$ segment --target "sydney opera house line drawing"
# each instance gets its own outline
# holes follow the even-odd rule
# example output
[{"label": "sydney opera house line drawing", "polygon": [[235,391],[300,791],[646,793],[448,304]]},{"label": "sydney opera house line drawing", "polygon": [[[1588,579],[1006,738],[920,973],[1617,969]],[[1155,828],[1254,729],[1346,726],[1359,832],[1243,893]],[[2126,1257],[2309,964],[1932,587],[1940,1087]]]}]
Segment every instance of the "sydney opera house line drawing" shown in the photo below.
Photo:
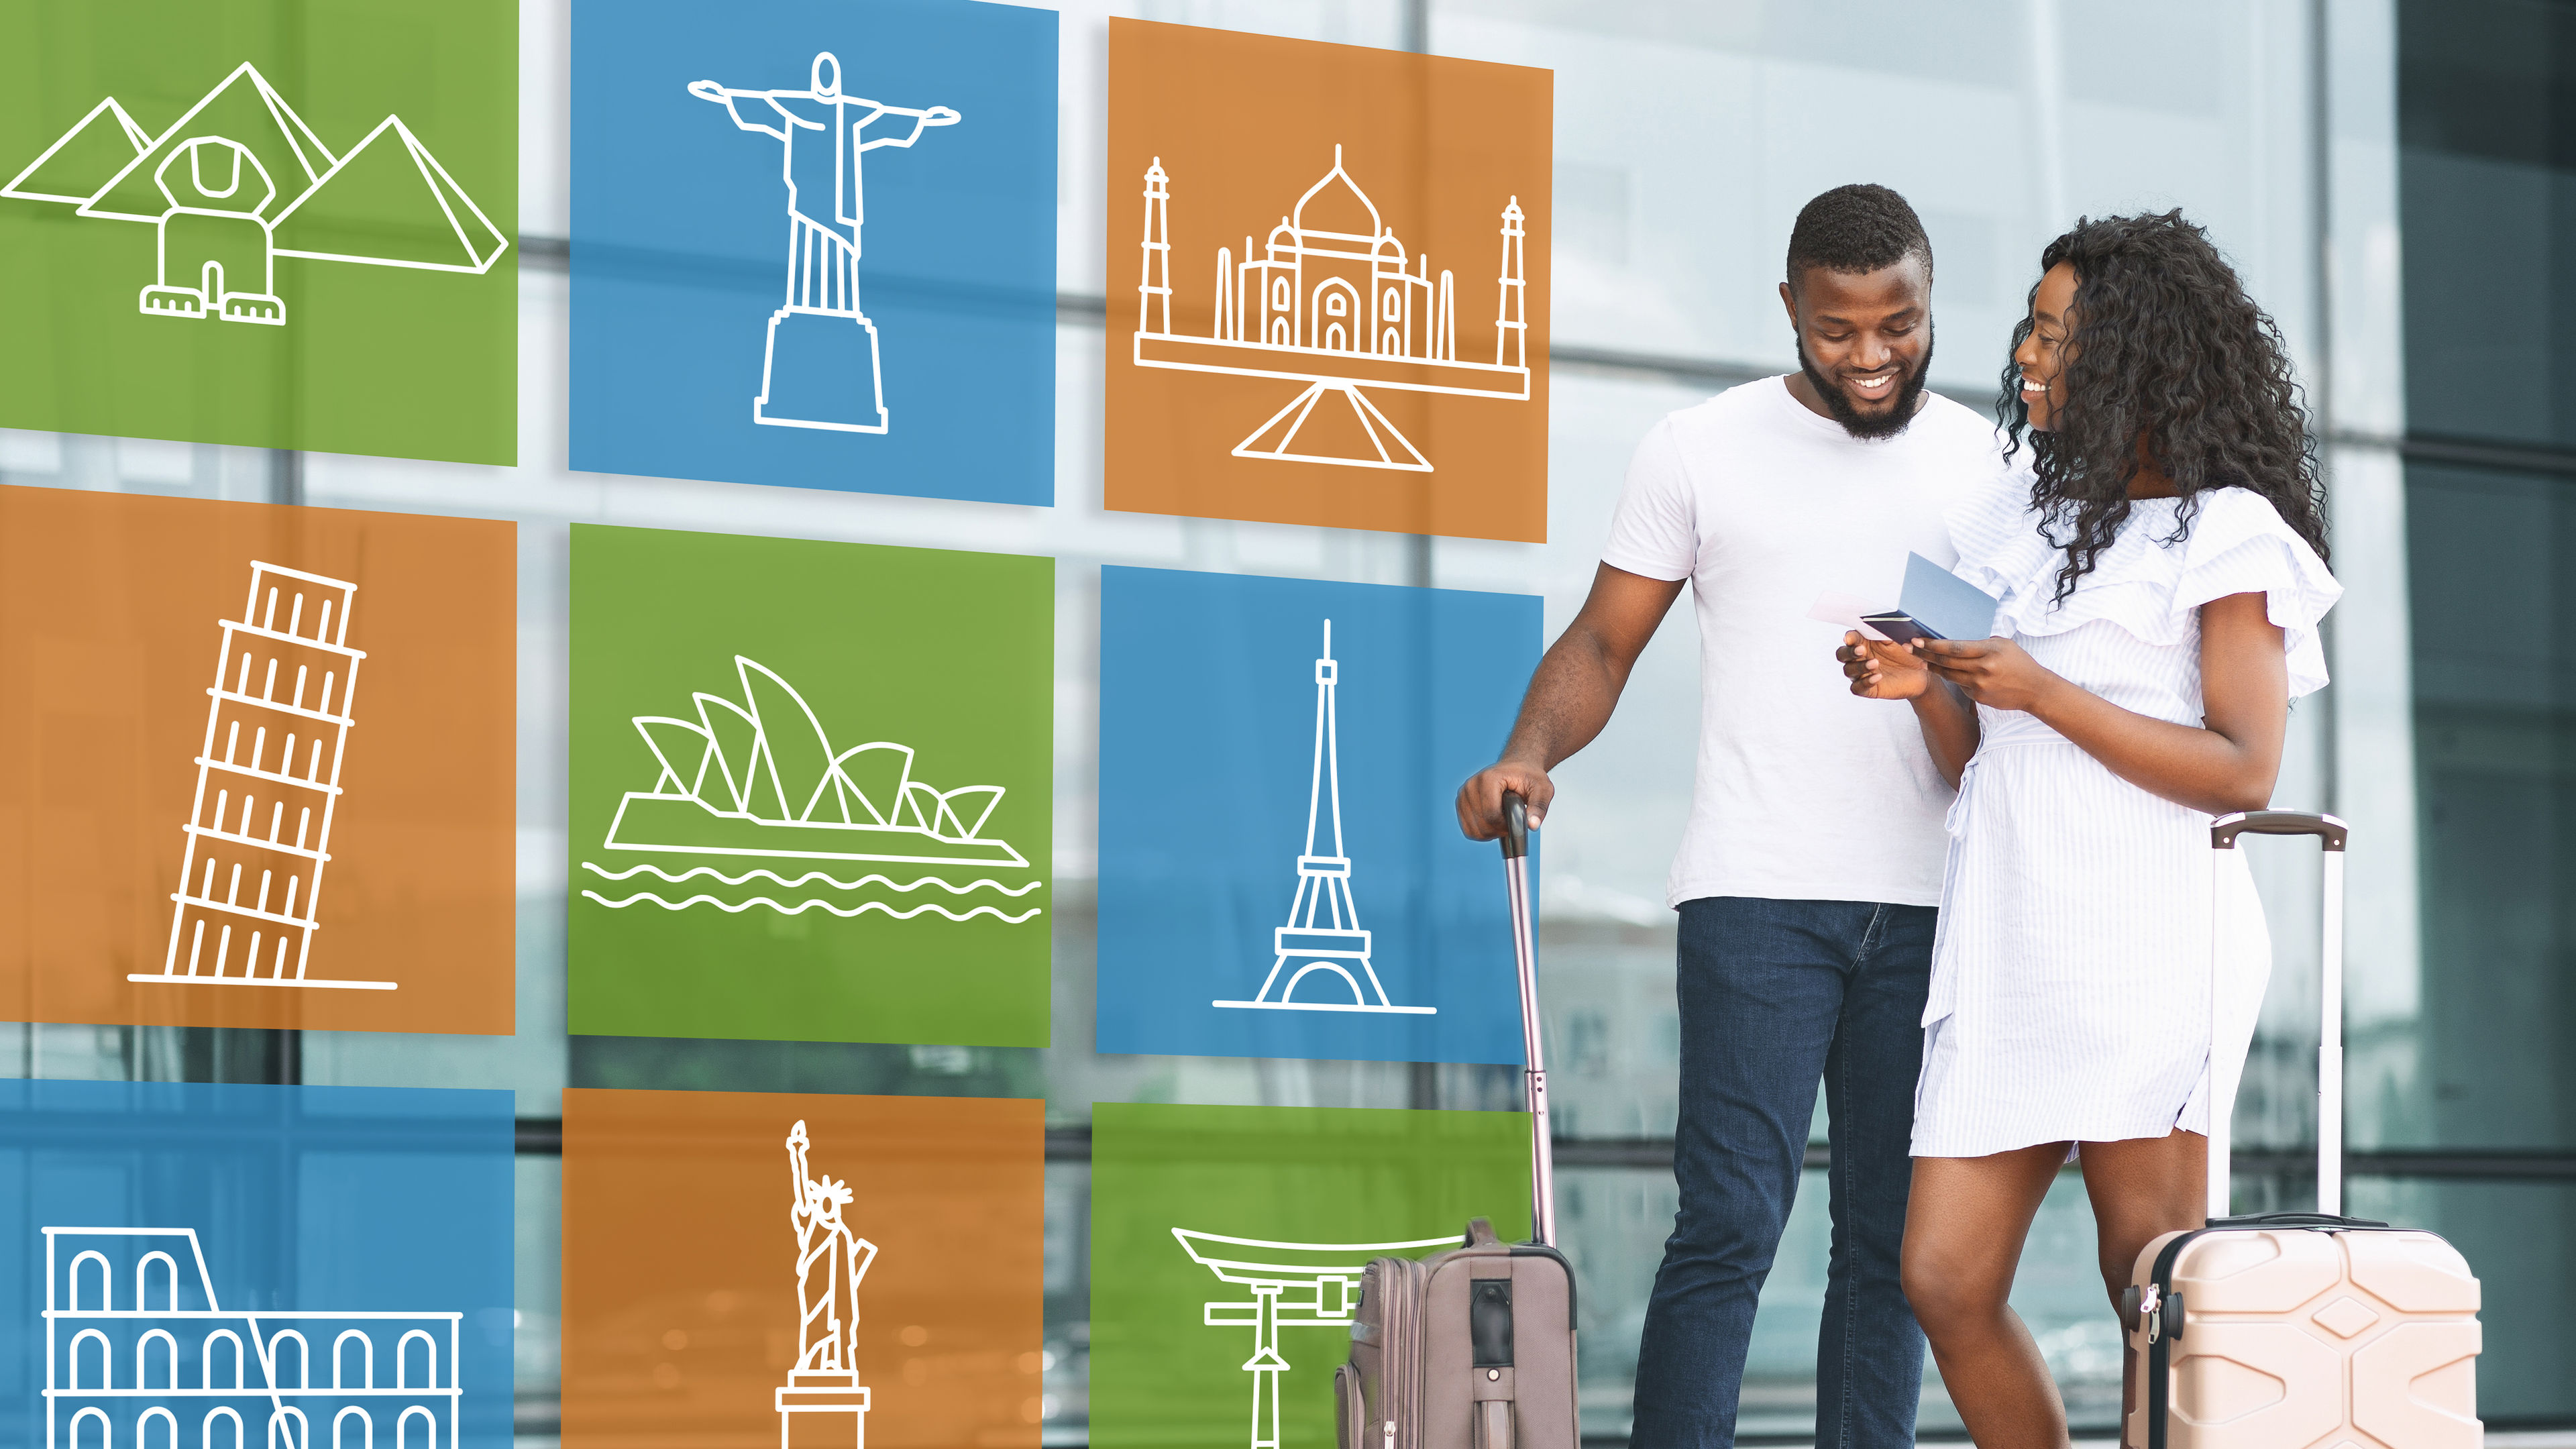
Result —
[{"label": "sydney opera house line drawing", "polygon": [[362,651],[346,644],[356,584],[255,560],[242,618],[219,620],[222,637],[198,773],[163,972],[128,974],[130,983],[394,990],[397,983],[312,976],[309,967],[339,783]]},{"label": "sydney opera house line drawing", "polygon": [[[149,223],[158,227],[158,276],[140,292],[139,309],[148,316],[285,325],[288,311],[273,282],[277,256],[481,275],[510,243],[398,115],[387,115],[352,149],[336,157],[252,63],[243,62],[156,139],[139,126],[112,96],[102,101],[0,189],[0,196],[74,204],[82,217]],[[297,213],[346,175],[348,189],[373,191],[368,209],[379,209],[389,186],[410,208],[401,239],[372,252],[353,252],[299,234]]]},{"label": "sydney opera house line drawing", "polygon": [[[1514,195],[1502,212],[1494,361],[1489,364],[1459,358],[1453,274],[1443,269],[1434,282],[1427,256],[1407,257],[1404,245],[1344,168],[1342,146],[1335,145],[1333,165],[1273,228],[1258,261],[1248,234],[1239,261],[1228,247],[1216,253],[1212,334],[1202,338],[1173,331],[1168,176],[1158,156],[1147,171],[1138,322],[1132,358],[1140,366],[1302,382],[1306,387],[1232,450],[1233,456],[1429,472],[1434,466],[1363,393],[1376,388],[1526,402],[1531,393],[1526,341],[1525,216]],[[1330,421],[1315,433],[1342,433],[1342,448],[1313,436],[1299,441],[1320,407]]]},{"label": "sydney opera house line drawing", "polygon": [[1427,1249],[1456,1247],[1462,1239],[1456,1234],[1425,1240],[1364,1244],[1299,1243],[1240,1238],[1175,1227],[1170,1231],[1192,1260],[1210,1269],[1221,1282],[1248,1289],[1252,1300],[1211,1300],[1202,1305],[1202,1324],[1211,1327],[1253,1327],[1254,1352],[1240,1367],[1254,1376],[1249,1449],[1281,1449],[1279,1379],[1293,1368],[1281,1352],[1280,1329],[1291,1327],[1329,1327],[1348,1332],[1354,1321],[1364,1269],[1371,1258],[1390,1255],[1411,1256]]},{"label": "sydney opera house line drawing", "polygon": [[[859,282],[864,210],[862,189],[864,152],[884,147],[911,148],[929,128],[957,124],[961,115],[945,105],[913,110],[844,94],[838,57],[824,51],[813,58],[808,90],[736,90],[707,79],[689,83],[688,94],[726,107],[736,127],[780,141],[788,224],[785,298],[768,320],[761,390],[754,400],[753,419],[757,424],[873,434],[889,432],[876,324],[861,311]],[[912,127],[862,139],[867,129],[885,117],[909,118]]]},{"label": "sydney opera house line drawing", "polygon": [[177,1449],[183,1440],[205,1449],[377,1449],[458,1449],[461,1312],[221,1310],[195,1228],[44,1227],[46,1262],[44,1307],[46,1449]]},{"label": "sydney opera house line drawing", "polygon": [[[1213,1000],[1213,1007],[1422,1015],[1436,1014],[1437,1007],[1393,1005],[1371,964],[1371,933],[1360,927],[1350,887],[1351,863],[1344,850],[1338,772],[1337,686],[1339,665],[1332,655],[1330,619],[1324,620],[1322,655],[1314,662],[1317,695],[1309,806],[1304,849],[1297,861],[1298,886],[1287,924],[1274,930],[1275,961],[1253,1000]],[[1338,978],[1351,994],[1351,1001],[1295,1000],[1298,984],[1318,972]],[[1318,824],[1329,818],[1331,853],[1316,854]],[[1351,973],[1355,965],[1366,985]]]},{"label": "sydney opera house line drawing", "polygon": [[[981,834],[1006,791],[1002,786],[970,785],[942,791],[911,776],[913,749],[883,740],[836,751],[810,705],[784,678],[752,658],[734,657],[744,703],[696,692],[697,721],[638,715],[632,721],[659,765],[653,790],[626,793],[601,845],[604,851],[802,862],[809,868],[792,878],[759,866],[732,876],[710,865],[671,872],[652,862],[618,869],[585,860],[583,868],[611,883],[647,874],[674,886],[701,875],[734,887],[761,877],[789,889],[819,881],[851,892],[873,883],[903,894],[934,886],[955,897],[986,889],[1007,897],[1026,896],[1041,884],[1027,858],[1008,841]],[[906,909],[871,900],[847,910],[819,898],[786,904],[765,895],[734,904],[704,893],[676,902],[645,891],[614,900],[587,888],[583,897],[615,910],[646,902],[672,910],[707,904],[734,914],[758,904],[790,914],[816,907],[847,918],[873,910],[905,920],[928,912],[959,923],[982,913],[1015,925],[1038,915],[1039,907],[1014,916],[988,904],[957,912],[932,899]],[[905,883],[880,874],[843,881],[826,868],[845,863],[1031,872],[1030,880],[1012,885],[986,875],[963,885],[927,873]]]},{"label": "sydney opera house line drawing", "polygon": [[855,1198],[848,1182],[808,1175],[807,1153],[810,1142],[805,1121],[798,1119],[786,1139],[792,1187],[791,1221],[797,1236],[796,1278],[799,1309],[799,1356],[786,1384],[777,1388],[772,1399],[780,1417],[781,1449],[794,1449],[795,1423],[800,1414],[813,1426],[846,1416],[848,1428],[808,1435],[808,1444],[829,1444],[835,1449],[864,1449],[864,1426],[872,1391],[861,1384],[856,1358],[858,1289],[880,1249],[846,1224],[841,1213]]}]

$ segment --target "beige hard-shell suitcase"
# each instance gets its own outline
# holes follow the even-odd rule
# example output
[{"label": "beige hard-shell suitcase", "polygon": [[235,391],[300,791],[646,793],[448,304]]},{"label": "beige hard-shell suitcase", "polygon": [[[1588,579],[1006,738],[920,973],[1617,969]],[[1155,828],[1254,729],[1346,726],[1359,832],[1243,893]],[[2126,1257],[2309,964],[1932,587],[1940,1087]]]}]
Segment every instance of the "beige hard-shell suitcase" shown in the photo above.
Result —
[{"label": "beige hard-shell suitcase", "polygon": [[2214,1099],[2209,1146],[2209,1222],[2203,1228],[2160,1235],[2139,1255],[2125,1303],[2129,1345],[2142,1368],[2136,1400],[2123,1414],[2124,1449],[2479,1449],[2483,1428],[2475,1413],[2475,1361],[2480,1349],[2480,1285],[2459,1253],[2435,1234],[2341,1216],[2341,923],[2346,826],[2331,816],[2266,811],[2222,817],[2213,823],[2213,850],[2233,850],[2240,834],[2315,835],[2324,843],[2324,922],[2317,1212],[2228,1217],[2231,1084]]},{"label": "beige hard-shell suitcase", "polygon": [[1528,891],[1526,811],[1519,796],[1506,793],[1503,853],[1516,952],[1533,1132],[1533,1243],[1502,1243],[1483,1217],[1470,1222],[1462,1247],[1422,1260],[1383,1256],[1367,1263],[1351,1332],[1351,1356],[1334,1374],[1339,1449],[1581,1449],[1576,1396],[1575,1279],[1570,1265],[1554,1245],[1551,1142],[1536,996],[1535,941]]}]

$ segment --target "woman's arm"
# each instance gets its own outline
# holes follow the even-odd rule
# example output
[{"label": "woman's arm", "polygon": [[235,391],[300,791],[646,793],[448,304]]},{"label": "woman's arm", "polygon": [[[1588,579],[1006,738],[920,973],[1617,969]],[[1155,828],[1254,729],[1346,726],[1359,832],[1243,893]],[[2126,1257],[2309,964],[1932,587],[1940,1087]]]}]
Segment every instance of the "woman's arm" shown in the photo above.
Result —
[{"label": "woman's arm", "polygon": [[2127,781],[2164,799],[2213,814],[2265,809],[2276,783],[2286,730],[2287,686],[2283,632],[2267,618],[2264,594],[2229,595],[2201,606],[2203,726],[2191,727],[2158,720],[2121,708],[2047,670],[2011,641],[1919,641],[1913,646],[1936,677],[1956,686],[1967,697],[1995,708],[2028,711]]},{"label": "woman's arm", "polygon": [[1836,651],[1853,694],[1866,698],[1910,701],[1927,748],[1944,779],[1955,789],[1979,743],[1980,725],[1974,702],[1957,688],[1932,676],[1921,659],[1899,645],[1883,641],[1866,641],[1856,632],[1847,630],[1844,645]]}]

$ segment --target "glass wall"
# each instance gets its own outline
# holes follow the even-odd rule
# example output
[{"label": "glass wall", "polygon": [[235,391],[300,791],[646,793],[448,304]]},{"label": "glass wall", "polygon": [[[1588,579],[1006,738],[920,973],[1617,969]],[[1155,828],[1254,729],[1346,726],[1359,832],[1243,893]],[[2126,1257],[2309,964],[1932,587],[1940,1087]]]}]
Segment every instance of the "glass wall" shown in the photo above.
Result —
[{"label": "glass wall", "polygon": [[[561,0],[523,5],[520,467],[484,468],[0,431],[0,482],[510,518],[520,523],[519,1028],[512,1039],[0,1027],[0,1072],[36,1076],[514,1087],[521,1112],[519,1427],[531,1442],[554,1430],[559,1094],[566,1085],[1044,1096],[1049,1109],[1047,1442],[1086,1438],[1088,1114],[1096,1100],[1511,1109],[1518,1075],[1496,1067],[1101,1056],[1091,1049],[1099,567],[1120,564],[1537,593],[1561,630],[1588,586],[1631,448],[1656,417],[1795,362],[1775,290],[1790,220],[1815,191],[1858,179],[1895,185],[1922,211],[1938,254],[1936,386],[1987,408],[2042,244],[2078,215],[2180,206],[2209,226],[2283,327],[2321,403],[2338,497],[2338,686],[2299,709],[2279,803],[2337,808],[2354,820],[2355,1204],[2453,1232],[2491,1276],[2485,1403],[2498,1418],[2576,1420],[2564,1362],[2571,1264],[2569,1087],[2552,1048],[2566,1021],[2565,684],[2496,622],[2550,619],[2566,484],[2573,374],[2551,362],[2554,269],[2565,272],[2568,10],[2538,3],[2188,3],[2146,7],[2087,0],[1835,10],[1770,0],[1605,4],[1562,0],[1159,0],[1064,7],[1056,509],[1040,509],[577,474],[565,469],[567,24]],[[1050,554],[1058,563],[1055,1046],[1036,1050],[566,1038],[562,1012],[568,524],[580,521]],[[1551,67],[1557,79],[1550,542],[1516,545],[1111,513],[1100,506],[1106,27],[1110,13]],[[1669,1165],[1679,1039],[1663,878],[1686,815],[1698,687],[1694,626],[1680,610],[1646,651],[1609,732],[1560,772],[1543,885],[1546,1028],[1557,1079],[1563,1233],[1584,1277],[1582,1399],[1587,1437],[1624,1441],[1639,1322],[1674,1204]],[[2243,1204],[2302,1203],[2314,1137],[2315,857],[2284,847],[2258,856],[2280,962],[2239,1120]],[[2044,1209],[2016,1295],[2083,1425],[2110,1423],[2119,1360],[2078,1185],[2066,1179]],[[1810,1172],[1764,1298],[1745,1396],[1745,1433],[1795,1436],[1811,1424],[1813,1345],[1827,1244],[1821,1174]],[[2522,451],[2425,461],[2433,434]],[[1922,1406],[1927,1435],[1958,1426],[1935,1377]],[[2398,272],[2398,91],[2404,92],[2403,273]],[[2476,110],[2510,94],[2520,128]]]},{"label": "glass wall", "polygon": [[2413,1009],[2381,1027],[2388,1069],[2356,1107],[2355,1138],[2415,1170],[2406,1178],[2362,1185],[2355,1197],[2449,1233],[2485,1272],[2488,1338],[2480,1404],[2491,1421],[2576,1417],[2565,1294],[2576,1238],[2567,1185],[2576,1179],[2576,1079],[2561,1045],[2576,1022],[2576,833],[2576,695],[2562,675],[2566,645],[2544,628],[2533,646],[2507,644],[2514,619],[2554,608],[2576,585],[2576,371],[2560,360],[2559,333],[2576,311],[2576,7],[2530,0],[2404,1],[2396,8],[2406,382],[2405,531],[2412,610],[2411,685],[2421,837],[2422,988]]}]

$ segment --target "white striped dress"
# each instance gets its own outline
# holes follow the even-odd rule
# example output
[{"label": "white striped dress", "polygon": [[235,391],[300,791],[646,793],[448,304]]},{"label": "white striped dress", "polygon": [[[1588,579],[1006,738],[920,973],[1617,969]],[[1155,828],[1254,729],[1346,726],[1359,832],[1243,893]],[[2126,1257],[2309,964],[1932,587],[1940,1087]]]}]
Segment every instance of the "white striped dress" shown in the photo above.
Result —
[{"label": "white striped dress", "polygon": [[[1916,1157],[1974,1157],[2044,1143],[2162,1137],[2176,1127],[2206,1132],[2213,868],[2208,815],[2157,797],[2123,780],[2030,714],[1979,707],[1982,736],[1954,802],[1911,1149]],[[2042,537],[2024,477],[1965,504],[1953,521],[1961,575],[2000,599],[1995,628],[2056,674],[2129,710],[2178,724],[2201,725],[2199,605],[2231,594],[2265,593],[2269,619],[2285,631],[2289,692],[2294,699],[2328,682],[2316,624],[2342,592],[2322,562],[2261,496],[2236,487],[2201,494],[2185,540],[2175,541],[2179,500],[2137,501],[2116,540],[2063,603],[2052,602],[2065,553]],[[2240,1069],[2271,962],[2268,934],[2241,852],[2228,852],[2217,875],[2228,1027],[2220,1036],[2230,1079]]]}]

